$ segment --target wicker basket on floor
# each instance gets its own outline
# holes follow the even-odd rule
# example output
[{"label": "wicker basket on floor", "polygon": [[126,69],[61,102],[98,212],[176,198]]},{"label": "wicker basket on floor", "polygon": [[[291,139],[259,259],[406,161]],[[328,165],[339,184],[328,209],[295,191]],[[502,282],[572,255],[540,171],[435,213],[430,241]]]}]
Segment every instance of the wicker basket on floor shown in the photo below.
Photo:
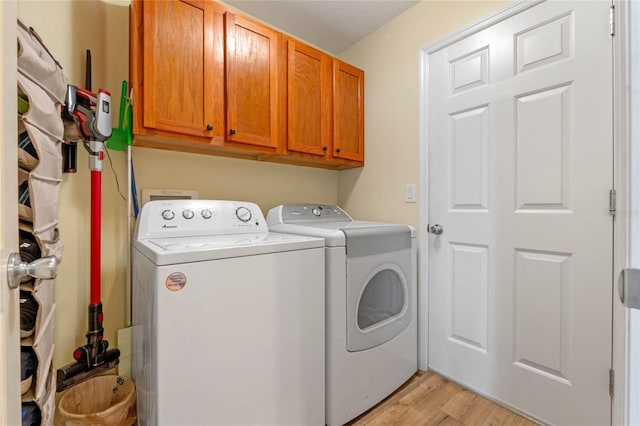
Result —
[{"label": "wicker basket on floor", "polygon": [[134,425],[136,418],[136,396],[135,385],[131,379],[113,375],[106,375],[92,378],[71,388],[59,401],[59,417],[66,426],[79,425]]}]

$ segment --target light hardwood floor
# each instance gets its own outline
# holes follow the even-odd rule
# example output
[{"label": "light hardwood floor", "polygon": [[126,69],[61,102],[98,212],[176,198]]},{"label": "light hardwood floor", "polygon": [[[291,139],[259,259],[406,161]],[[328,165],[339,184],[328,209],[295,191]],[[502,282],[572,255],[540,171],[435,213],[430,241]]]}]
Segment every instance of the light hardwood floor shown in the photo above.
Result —
[{"label": "light hardwood floor", "polygon": [[352,426],[376,426],[387,425],[402,426],[425,425],[506,425],[527,426],[536,424],[529,420],[454,383],[432,372],[419,372],[393,394],[373,408],[348,424]]}]

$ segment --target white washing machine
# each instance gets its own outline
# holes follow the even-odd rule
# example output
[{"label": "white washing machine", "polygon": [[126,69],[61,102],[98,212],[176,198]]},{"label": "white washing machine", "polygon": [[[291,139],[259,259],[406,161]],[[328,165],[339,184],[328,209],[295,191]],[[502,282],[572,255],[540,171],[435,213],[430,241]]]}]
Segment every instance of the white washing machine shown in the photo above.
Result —
[{"label": "white washing machine", "polygon": [[271,231],[318,237],[325,239],[326,283],[326,340],[327,350],[326,369],[326,425],[341,425],[363,413],[393,392],[417,371],[416,286],[417,282],[415,230],[412,226],[359,221],[355,221],[337,206],[304,204],[278,206],[269,211],[267,219]]},{"label": "white washing machine", "polygon": [[133,335],[132,372],[137,388],[138,419],[142,425],[324,425],[325,395],[324,243],[322,239],[281,234],[269,232],[263,215],[256,204],[243,202],[196,200],[150,201],[142,208],[133,240],[132,261]]}]

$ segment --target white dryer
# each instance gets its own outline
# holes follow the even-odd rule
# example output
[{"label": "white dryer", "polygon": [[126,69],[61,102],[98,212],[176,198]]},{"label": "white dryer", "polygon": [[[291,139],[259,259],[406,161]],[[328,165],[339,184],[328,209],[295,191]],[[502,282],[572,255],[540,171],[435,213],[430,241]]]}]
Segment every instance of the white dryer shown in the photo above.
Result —
[{"label": "white dryer", "polygon": [[267,221],[271,231],[318,237],[325,239],[327,371],[326,376],[326,424],[331,426],[344,424],[367,410],[389,395],[417,371],[416,286],[417,282],[415,230],[412,226],[360,221],[355,221],[337,206],[312,204],[280,205],[269,211]]},{"label": "white dryer", "polygon": [[324,425],[325,334],[324,305],[324,243],[322,239],[270,233],[258,205],[246,202],[193,200],[151,201],[144,205],[137,223],[132,252],[133,310],[133,336],[132,373],[137,385],[138,418],[141,425]]}]

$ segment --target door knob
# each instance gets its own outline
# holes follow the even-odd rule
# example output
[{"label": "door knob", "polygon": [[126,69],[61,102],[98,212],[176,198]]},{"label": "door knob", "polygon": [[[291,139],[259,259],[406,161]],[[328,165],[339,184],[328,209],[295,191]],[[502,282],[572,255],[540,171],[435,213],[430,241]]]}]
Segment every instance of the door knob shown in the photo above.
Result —
[{"label": "door knob", "polygon": [[440,235],[443,234],[444,230],[442,226],[438,224],[437,224],[430,226],[429,231],[429,232],[436,235]]},{"label": "door knob", "polygon": [[44,257],[35,260],[29,263],[22,262],[18,253],[11,253],[8,260],[7,271],[7,279],[10,290],[18,287],[22,278],[28,276],[41,279],[52,279],[56,277],[57,273],[57,260],[55,256]]},{"label": "door knob", "polygon": [[623,269],[620,273],[618,281],[618,291],[621,302],[628,308],[640,309],[640,269]]}]

